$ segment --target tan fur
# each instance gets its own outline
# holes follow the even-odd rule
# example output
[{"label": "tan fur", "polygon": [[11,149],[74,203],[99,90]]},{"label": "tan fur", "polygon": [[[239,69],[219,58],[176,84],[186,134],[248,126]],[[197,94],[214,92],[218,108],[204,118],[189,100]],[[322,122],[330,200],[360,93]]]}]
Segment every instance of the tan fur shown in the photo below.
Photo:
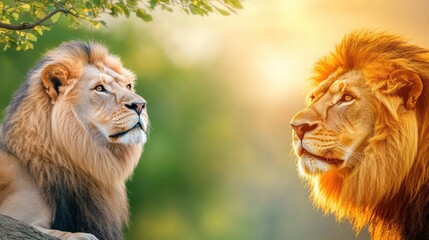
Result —
[{"label": "tan fur", "polygon": [[[297,131],[303,129],[296,127],[307,123],[315,127],[306,133],[301,141],[295,133],[294,139],[295,151],[300,158],[297,165],[310,184],[312,198],[316,206],[327,212],[334,213],[338,219],[349,218],[358,230],[366,224],[371,224],[371,231],[373,239],[425,239],[429,234],[429,138],[429,117],[428,113],[429,99],[429,55],[427,50],[410,44],[396,36],[381,32],[359,31],[349,35],[337,46],[336,50],[319,61],[316,65],[313,80],[314,89],[308,107],[296,115],[291,123]],[[315,155],[327,158],[338,158],[345,161],[338,165],[329,165],[301,153],[303,148],[310,148],[314,145],[318,145],[309,151]],[[337,102],[341,96],[350,92],[355,95],[355,99],[348,103]],[[313,166],[314,162],[325,168],[306,171],[306,166]],[[344,91],[335,87],[340,81],[345,83]],[[327,139],[326,135],[321,132],[332,132],[334,140]],[[349,154],[344,153],[343,149],[349,149]]]},{"label": "tan fur", "polygon": [[[64,231],[69,227],[75,231],[91,230],[91,233],[104,239],[116,239],[122,237],[121,228],[128,221],[128,207],[125,186],[125,182],[131,175],[140,157],[143,145],[147,138],[148,120],[146,109],[140,114],[131,108],[132,103],[145,103],[143,99],[132,91],[135,77],[132,72],[123,67],[118,57],[109,54],[103,46],[93,43],[69,42],[47,53],[40,62],[30,73],[27,80],[17,92],[8,108],[2,131],[0,146],[0,169],[10,168],[0,171],[0,209],[5,208],[4,199],[11,198],[29,185],[34,184],[33,196],[22,196],[22,202],[8,204],[23,212],[9,212],[5,213],[21,220],[29,208],[33,208],[35,202],[46,205],[48,210],[36,214],[30,218],[42,217],[48,219],[37,228],[48,229],[58,223]],[[14,191],[2,191],[23,178],[28,179]],[[65,238],[72,235],[54,230],[45,230],[50,234]],[[73,218],[79,219],[80,215],[85,223],[80,225],[74,222],[66,223]],[[101,83],[107,91],[99,92],[94,88]],[[126,130],[131,130],[122,136],[113,136]],[[72,214],[68,216],[71,210],[76,210],[78,216]],[[61,221],[55,217],[65,217]],[[16,166],[12,170],[9,165]]]}]

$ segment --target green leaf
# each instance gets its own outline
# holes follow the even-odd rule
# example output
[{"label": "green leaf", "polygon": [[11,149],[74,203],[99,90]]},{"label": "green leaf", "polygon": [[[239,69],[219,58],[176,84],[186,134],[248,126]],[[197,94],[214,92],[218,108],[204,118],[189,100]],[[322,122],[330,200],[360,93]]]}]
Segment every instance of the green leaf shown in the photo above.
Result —
[{"label": "green leaf", "polygon": [[40,35],[43,35],[43,28],[40,26],[35,26],[34,30],[38,32],[37,33]]},{"label": "green leaf", "polygon": [[227,5],[229,5],[237,9],[242,9],[243,7],[240,1],[238,0],[224,0],[224,3]]},{"label": "green leaf", "polygon": [[46,8],[47,8],[49,12],[51,12],[55,10],[55,7],[51,5],[47,5]]},{"label": "green leaf", "polygon": [[19,18],[19,13],[15,12],[13,12],[12,15],[15,21],[16,19],[16,22]]},{"label": "green leaf", "polygon": [[198,11],[199,10],[192,5],[191,6],[190,4],[189,9],[192,14],[199,14]]},{"label": "green leaf", "polygon": [[92,3],[89,1],[87,1],[86,4],[85,3],[87,9],[92,9],[94,7]]},{"label": "green leaf", "polygon": [[207,15],[207,12],[206,12],[200,8],[196,7],[193,5],[189,5],[189,8],[192,14],[196,15],[200,15],[202,16]]},{"label": "green leaf", "polygon": [[102,1],[100,0],[92,0],[92,3],[97,7],[101,7],[102,5]]},{"label": "green leaf", "polygon": [[[138,4],[136,0],[128,0],[126,1],[128,6],[133,7],[137,7]],[[150,2],[152,2],[151,0]]]},{"label": "green leaf", "polygon": [[99,29],[100,27],[100,23],[97,21],[91,21],[91,25],[96,29]]},{"label": "green leaf", "polygon": [[215,8],[217,11],[218,12],[222,15],[225,16],[229,16],[230,14],[231,13],[223,9],[216,7]]},{"label": "green leaf", "polygon": [[8,8],[7,4],[5,7],[6,11],[6,13],[11,14],[16,11],[16,8],[10,7],[12,8]]},{"label": "green leaf", "polygon": [[46,15],[43,11],[39,10],[35,10],[37,11],[34,13],[37,18],[41,19],[42,18]]},{"label": "green leaf", "polygon": [[170,7],[166,5],[162,5],[161,8],[161,9],[169,12],[173,12],[173,9]]},{"label": "green leaf", "polygon": [[51,27],[45,26],[41,26],[44,31],[48,31],[51,30]]},{"label": "green leaf", "polygon": [[123,10],[116,4],[113,4],[111,8],[111,15],[116,16],[120,16],[118,15],[123,14]]},{"label": "green leaf", "polygon": [[149,7],[151,10],[156,9],[154,8],[158,5],[158,1],[156,0],[149,0]]},{"label": "green leaf", "polygon": [[20,8],[21,9],[25,12],[29,12],[31,8],[32,7],[28,4],[25,3],[21,5]]},{"label": "green leaf", "polygon": [[56,23],[58,21],[62,14],[61,13],[57,13],[53,15],[50,19],[52,23]]},{"label": "green leaf", "polygon": [[77,15],[78,13],[75,9],[71,9],[70,12],[72,14]]},{"label": "green leaf", "polygon": [[225,7],[232,13],[237,13],[235,9],[227,5]]},{"label": "green leaf", "polygon": [[107,27],[107,23],[105,21],[101,20],[98,21],[98,22],[105,27]]},{"label": "green leaf", "polygon": [[138,9],[137,9],[135,13],[136,13],[136,16],[147,22],[149,22],[153,20],[152,16],[149,14],[147,14],[145,10],[140,8]]},{"label": "green leaf", "polygon": [[26,33],[26,38],[31,41],[37,41],[37,37],[32,33]]},{"label": "green leaf", "polygon": [[130,16],[130,11],[128,7],[128,6],[121,2],[120,2],[116,5],[121,8],[124,14],[128,17]]},{"label": "green leaf", "polygon": [[28,42],[27,45],[30,49],[34,49],[34,45],[30,42]]},{"label": "green leaf", "polygon": [[46,7],[42,2],[36,1],[34,1],[31,3],[33,7],[40,8],[45,8]]},{"label": "green leaf", "polygon": [[202,3],[207,6],[210,6],[211,4],[209,0],[202,0]]}]

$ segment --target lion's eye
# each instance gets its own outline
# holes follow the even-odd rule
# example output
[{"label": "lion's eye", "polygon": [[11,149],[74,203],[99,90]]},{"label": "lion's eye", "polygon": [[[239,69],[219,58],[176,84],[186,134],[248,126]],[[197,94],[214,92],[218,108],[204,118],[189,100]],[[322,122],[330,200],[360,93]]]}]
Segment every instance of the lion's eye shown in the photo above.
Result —
[{"label": "lion's eye", "polygon": [[105,90],[104,86],[102,85],[97,85],[94,89],[99,92],[104,92]]},{"label": "lion's eye", "polygon": [[125,86],[129,89],[133,88],[132,87],[132,86],[133,85],[129,84]]},{"label": "lion's eye", "polygon": [[349,102],[353,100],[355,98],[351,95],[346,93],[344,94],[343,94],[339,102]]}]

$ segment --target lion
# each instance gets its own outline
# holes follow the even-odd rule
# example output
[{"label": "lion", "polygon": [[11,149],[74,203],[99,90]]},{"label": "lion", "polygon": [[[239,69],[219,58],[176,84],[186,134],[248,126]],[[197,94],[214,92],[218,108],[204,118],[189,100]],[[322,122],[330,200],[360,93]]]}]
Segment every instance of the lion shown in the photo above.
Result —
[{"label": "lion", "polygon": [[359,30],[347,35],[333,52],[324,57],[315,64],[314,75],[311,79],[313,89],[308,96],[307,106],[293,117],[290,124],[293,129],[293,143],[294,153],[298,156],[297,167],[300,174],[309,184],[313,204],[325,212],[334,214],[338,220],[349,219],[358,233],[364,225],[368,225],[372,239],[429,239],[429,51],[425,49],[411,44],[400,37],[385,32],[365,30]]},{"label": "lion", "polygon": [[73,41],[65,43],[47,53],[28,74],[26,80],[16,92],[7,108],[1,130],[0,145],[0,213],[21,220],[43,232],[62,239],[122,239],[122,229],[128,222],[128,206],[125,182],[131,175],[139,160],[148,136],[148,119],[146,101],[134,92],[135,76],[131,71],[123,67],[119,58],[108,53],[107,49],[100,44]]}]

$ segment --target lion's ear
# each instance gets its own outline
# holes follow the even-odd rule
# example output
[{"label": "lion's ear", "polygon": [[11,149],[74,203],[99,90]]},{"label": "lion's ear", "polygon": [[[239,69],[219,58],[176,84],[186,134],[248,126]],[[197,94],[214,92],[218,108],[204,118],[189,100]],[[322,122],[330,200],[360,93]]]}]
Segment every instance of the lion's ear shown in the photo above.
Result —
[{"label": "lion's ear", "polygon": [[400,69],[394,71],[390,74],[390,78],[388,81],[388,86],[389,92],[394,92],[398,95],[403,98],[405,108],[409,110],[414,108],[416,104],[417,100],[421,94],[423,90],[423,84],[418,74],[414,72],[409,70]]},{"label": "lion's ear", "polygon": [[64,66],[60,64],[50,64],[43,69],[41,74],[42,82],[47,93],[51,98],[53,103],[56,101],[59,95],[63,90],[59,87],[67,85],[67,81],[70,75],[68,69]]}]

